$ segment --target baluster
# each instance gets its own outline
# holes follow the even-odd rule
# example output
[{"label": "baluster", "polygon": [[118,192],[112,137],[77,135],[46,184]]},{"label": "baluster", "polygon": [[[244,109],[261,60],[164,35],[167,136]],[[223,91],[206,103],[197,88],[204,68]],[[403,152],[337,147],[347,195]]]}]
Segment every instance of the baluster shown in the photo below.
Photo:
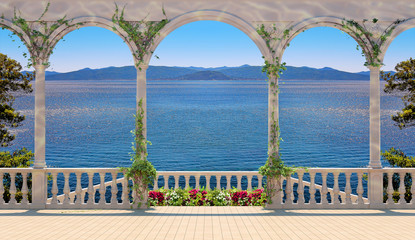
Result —
[{"label": "baluster", "polygon": [[117,200],[118,187],[117,186],[117,176],[118,172],[112,172],[112,176],[111,193],[112,195],[111,200],[111,204],[117,204],[118,201]]},{"label": "baluster", "polygon": [[185,189],[189,188],[190,175],[186,175],[184,176],[185,182]]},{"label": "baluster", "polygon": [[290,175],[286,177],[286,186],[285,190],[286,198],[286,202],[284,203],[288,204],[292,204],[293,203],[292,194],[293,193],[292,188],[291,176]]},{"label": "baluster", "polygon": [[17,202],[15,198],[16,192],[15,178],[16,174],[15,172],[10,172],[12,173],[9,173],[11,179],[10,188],[9,193],[10,191],[10,199],[9,204],[16,204]]},{"label": "baluster", "polygon": [[231,189],[231,181],[232,175],[228,175],[227,177],[226,175],[227,183],[226,189]]},{"label": "baluster", "polygon": [[130,201],[129,200],[129,180],[124,174],[123,189],[122,200],[124,205],[129,205]]},{"label": "baluster", "polygon": [[64,185],[64,189],[63,191],[64,195],[64,199],[63,204],[68,205],[69,205],[70,201],[69,195],[70,191],[69,184],[69,178],[70,174],[71,173],[67,172],[65,173],[64,174],[64,181],[65,181]]},{"label": "baluster", "polygon": [[216,175],[216,189],[221,189],[220,183],[221,177],[220,175]]},{"label": "baluster", "polygon": [[21,203],[23,204],[27,204],[29,203],[28,198],[28,192],[27,177],[27,173],[23,172],[25,173],[21,173],[22,175],[23,181],[22,190],[21,188],[22,195],[22,199]]},{"label": "baluster", "polygon": [[316,193],[315,182],[315,172],[311,172],[309,173],[310,177],[310,189],[309,187],[310,198],[309,203],[312,204],[316,204],[315,193]]},{"label": "baluster", "polygon": [[95,202],[95,192],[93,186],[93,179],[94,173],[92,172],[87,172],[88,180],[88,186],[87,190],[88,196],[87,205],[93,205]]},{"label": "baluster", "polygon": [[263,176],[259,175],[257,175],[258,181],[258,188],[263,188],[262,181],[263,183]]},{"label": "baluster", "polygon": [[57,172],[53,172],[52,175],[52,187],[51,191],[52,195],[51,205],[56,205],[58,203],[57,196],[58,192],[57,179],[58,174]]},{"label": "baluster", "polygon": [[298,198],[297,202],[299,205],[303,205],[305,201],[304,200],[304,189],[303,178],[304,170],[300,169],[298,171],[297,169],[298,181],[299,181],[298,184],[297,190]]},{"label": "baluster", "polygon": [[392,204],[394,203],[393,198],[393,191],[394,193],[393,184],[393,175],[394,173],[389,171],[387,174],[388,180],[388,184],[387,191],[388,197],[387,204]]},{"label": "baluster", "polygon": [[237,189],[242,190],[241,184],[242,178],[242,176],[241,175],[237,175],[236,177],[237,183]]},{"label": "baluster", "polygon": [[212,189],[212,183],[211,185],[213,175],[210,175],[207,179],[207,185],[206,190],[209,190],[207,189],[212,190],[216,187],[214,187]]},{"label": "baluster", "polygon": [[169,181],[169,176],[167,175],[163,175],[164,179],[164,189],[167,189],[165,190],[169,189],[168,183]]},{"label": "baluster", "polygon": [[[77,183],[75,191],[76,195],[76,205],[80,205],[84,202],[83,201],[81,194],[82,196],[82,191],[81,180],[82,172],[75,173],[76,175]],[[75,197],[74,200],[75,202]]]},{"label": "baluster", "polygon": [[[100,184],[99,191],[100,195],[99,204],[104,205],[106,203],[106,199],[105,195],[106,191],[105,182],[105,172],[101,172],[100,174],[99,172],[100,180]],[[90,184],[92,187],[92,192],[93,190],[93,185],[91,179],[90,180]],[[93,172],[91,175],[93,176]],[[93,203],[96,201],[92,202]],[[134,182],[133,183],[134,185]],[[92,196],[92,193],[91,194]]]},{"label": "baluster", "polygon": [[252,190],[253,189],[252,184],[252,177],[254,176],[250,175],[247,175],[247,185],[248,183],[247,188],[248,190]]},{"label": "baluster", "polygon": [[155,181],[154,188],[152,189],[157,190],[161,188],[161,187],[159,183],[160,174],[159,176],[158,174],[155,178]]},{"label": "baluster", "polygon": [[412,197],[410,203],[413,204],[414,204],[415,200],[414,202],[415,194],[415,174],[413,173],[411,173],[412,184],[411,187],[411,195]]},{"label": "baluster", "polygon": [[346,181],[345,191],[346,197],[345,202],[346,204],[350,204],[352,203],[351,198],[351,192],[352,192],[350,180],[351,176],[351,172],[347,172],[345,173]]},{"label": "baluster", "polygon": [[327,175],[328,173],[323,172],[321,173],[322,177],[322,181],[321,198],[321,203],[323,204],[327,204],[328,202],[327,196],[328,192],[327,183]]},{"label": "baluster", "polygon": [[175,180],[175,189],[178,189],[179,187],[179,183],[180,175],[175,175],[173,176]]},{"label": "baluster", "polygon": [[363,200],[362,196],[364,189],[363,191],[362,179],[363,173],[361,172],[359,172],[357,173],[358,177],[358,185],[357,190],[358,196],[357,203],[358,205],[363,204]]},{"label": "baluster", "polygon": [[4,197],[3,199],[4,190],[3,179],[4,173],[2,172],[0,172],[0,204],[4,204]]},{"label": "baluster", "polygon": [[340,204],[339,197],[339,193],[340,191],[338,181],[339,176],[339,172],[333,172],[334,181],[333,192],[332,204]]},{"label": "baluster", "polygon": [[406,173],[404,172],[400,172],[399,174],[400,178],[399,195],[400,195],[399,204],[405,204],[406,202],[405,198],[403,197],[405,197],[405,193],[406,191],[404,181]]}]

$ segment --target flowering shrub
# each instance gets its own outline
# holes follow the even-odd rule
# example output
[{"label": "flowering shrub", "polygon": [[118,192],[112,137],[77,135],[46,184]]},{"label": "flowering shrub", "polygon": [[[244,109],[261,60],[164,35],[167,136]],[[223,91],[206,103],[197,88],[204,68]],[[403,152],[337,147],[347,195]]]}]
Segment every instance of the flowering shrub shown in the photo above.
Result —
[{"label": "flowering shrub", "polygon": [[207,205],[206,199],[206,195],[207,193],[205,190],[193,189],[189,191],[189,200],[186,205],[191,206],[202,206]]},{"label": "flowering shrub", "polygon": [[266,201],[266,194],[263,189],[256,189],[250,193],[251,199],[251,204],[254,206],[261,206],[265,205]]},{"label": "flowering shrub", "polygon": [[241,191],[235,190],[237,191],[232,192],[232,205],[235,206],[246,206],[250,205],[251,201],[251,195],[249,195],[247,191]]},{"label": "flowering shrub", "polygon": [[216,189],[208,191],[207,196],[210,206],[229,206],[230,204],[231,199],[229,191],[223,190],[225,191],[222,191],[218,189]]},{"label": "flowering shrub", "polygon": [[152,206],[163,206],[164,204],[165,198],[163,193],[159,191],[150,191],[149,193],[148,200]]},{"label": "flowering shrub", "polygon": [[224,190],[216,189],[212,190],[196,189],[180,189],[161,189],[149,192],[149,201],[152,206],[264,206],[266,202],[266,195],[263,189],[258,189],[251,191],[239,190],[235,189],[231,190]]},{"label": "flowering shrub", "polygon": [[188,201],[189,195],[188,191],[187,191],[183,189],[177,189],[173,190],[167,190],[166,197],[167,202],[167,206],[185,206],[187,201]]}]

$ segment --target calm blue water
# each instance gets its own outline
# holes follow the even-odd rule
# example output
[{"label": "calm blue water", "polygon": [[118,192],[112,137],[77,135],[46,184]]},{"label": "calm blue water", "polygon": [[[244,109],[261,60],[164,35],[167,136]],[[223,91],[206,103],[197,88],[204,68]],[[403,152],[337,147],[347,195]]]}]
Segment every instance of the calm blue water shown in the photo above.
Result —
[{"label": "calm blue water", "polygon": [[[149,81],[147,86],[148,96],[148,139],[153,143],[149,148],[149,158],[158,170],[256,170],[266,161],[267,143],[267,83],[263,81]],[[280,104],[280,122],[282,139],[281,152],[284,160],[288,165],[315,167],[363,167],[369,163],[369,85],[367,81],[287,81],[281,85]],[[47,92],[46,129],[46,157],[47,165],[53,167],[114,167],[130,165],[129,154],[133,138],[130,132],[134,127],[135,81],[50,81],[46,83]],[[415,155],[415,130],[399,130],[390,119],[390,115],[403,106],[399,97],[382,94],[381,104],[382,112],[382,150],[393,146],[401,148],[409,155]],[[26,146],[30,149],[34,150],[34,100],[33,95],[17,98],[15,107],[28,116],[24,125],[17,130],[17,139],[14,147]]]}]

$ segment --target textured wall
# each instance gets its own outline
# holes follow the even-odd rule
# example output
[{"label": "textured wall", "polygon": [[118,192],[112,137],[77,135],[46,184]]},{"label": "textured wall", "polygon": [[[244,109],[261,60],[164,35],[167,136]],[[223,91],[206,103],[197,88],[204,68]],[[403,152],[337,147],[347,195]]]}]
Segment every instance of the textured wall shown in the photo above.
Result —
[{"label": "textured wall", "polygon": [[[265,0],[240,1],[236,0],[158,0],[148,1],[139,0],[135,1],[115,1],[121,6],[127,5],[126,12],[126,19],[131,20],[141,19],[147,15],[150,20],[156,20],[162,18],[161,9],[163,4],[169,18],[171,19],[187,12],[206,9],[210,9],[224,11],[234,14],[248,21],[300,21],[307,18],[319,16],[331,16],[342,17],[358,20],[365,18],[369,19],[375,17],[385,21],[392,20],[399,18],[412,18],[415,14],[415,1],[411,0],[308,0],[275,0],[271,1]],[[45,19],[54,20],[61,16],[66,15],[70,18],[89,16],[98,16],[110,18],[114,12],[115,6],[113,0],[51,0],[51,7]],[[38,0],[2,0],[0,3],[0,11],[8,20],[12,16],[14,7],[19,9],[23,17],[29,20],[34,20],[40,16],[48,1]]]}]

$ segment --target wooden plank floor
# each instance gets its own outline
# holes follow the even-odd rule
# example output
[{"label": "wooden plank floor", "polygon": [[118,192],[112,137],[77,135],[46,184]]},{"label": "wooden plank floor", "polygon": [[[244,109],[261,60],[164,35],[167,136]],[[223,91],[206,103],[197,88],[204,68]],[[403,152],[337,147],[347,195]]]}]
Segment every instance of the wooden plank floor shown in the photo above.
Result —
[{"label": "wooden plank floor", "polygon": [[406,239],[415,239],[415,210],[267,210],[260,207],[157,207],[146,210],[13,210],[0,210],[0,239],[141,239],[267,239]]}]

